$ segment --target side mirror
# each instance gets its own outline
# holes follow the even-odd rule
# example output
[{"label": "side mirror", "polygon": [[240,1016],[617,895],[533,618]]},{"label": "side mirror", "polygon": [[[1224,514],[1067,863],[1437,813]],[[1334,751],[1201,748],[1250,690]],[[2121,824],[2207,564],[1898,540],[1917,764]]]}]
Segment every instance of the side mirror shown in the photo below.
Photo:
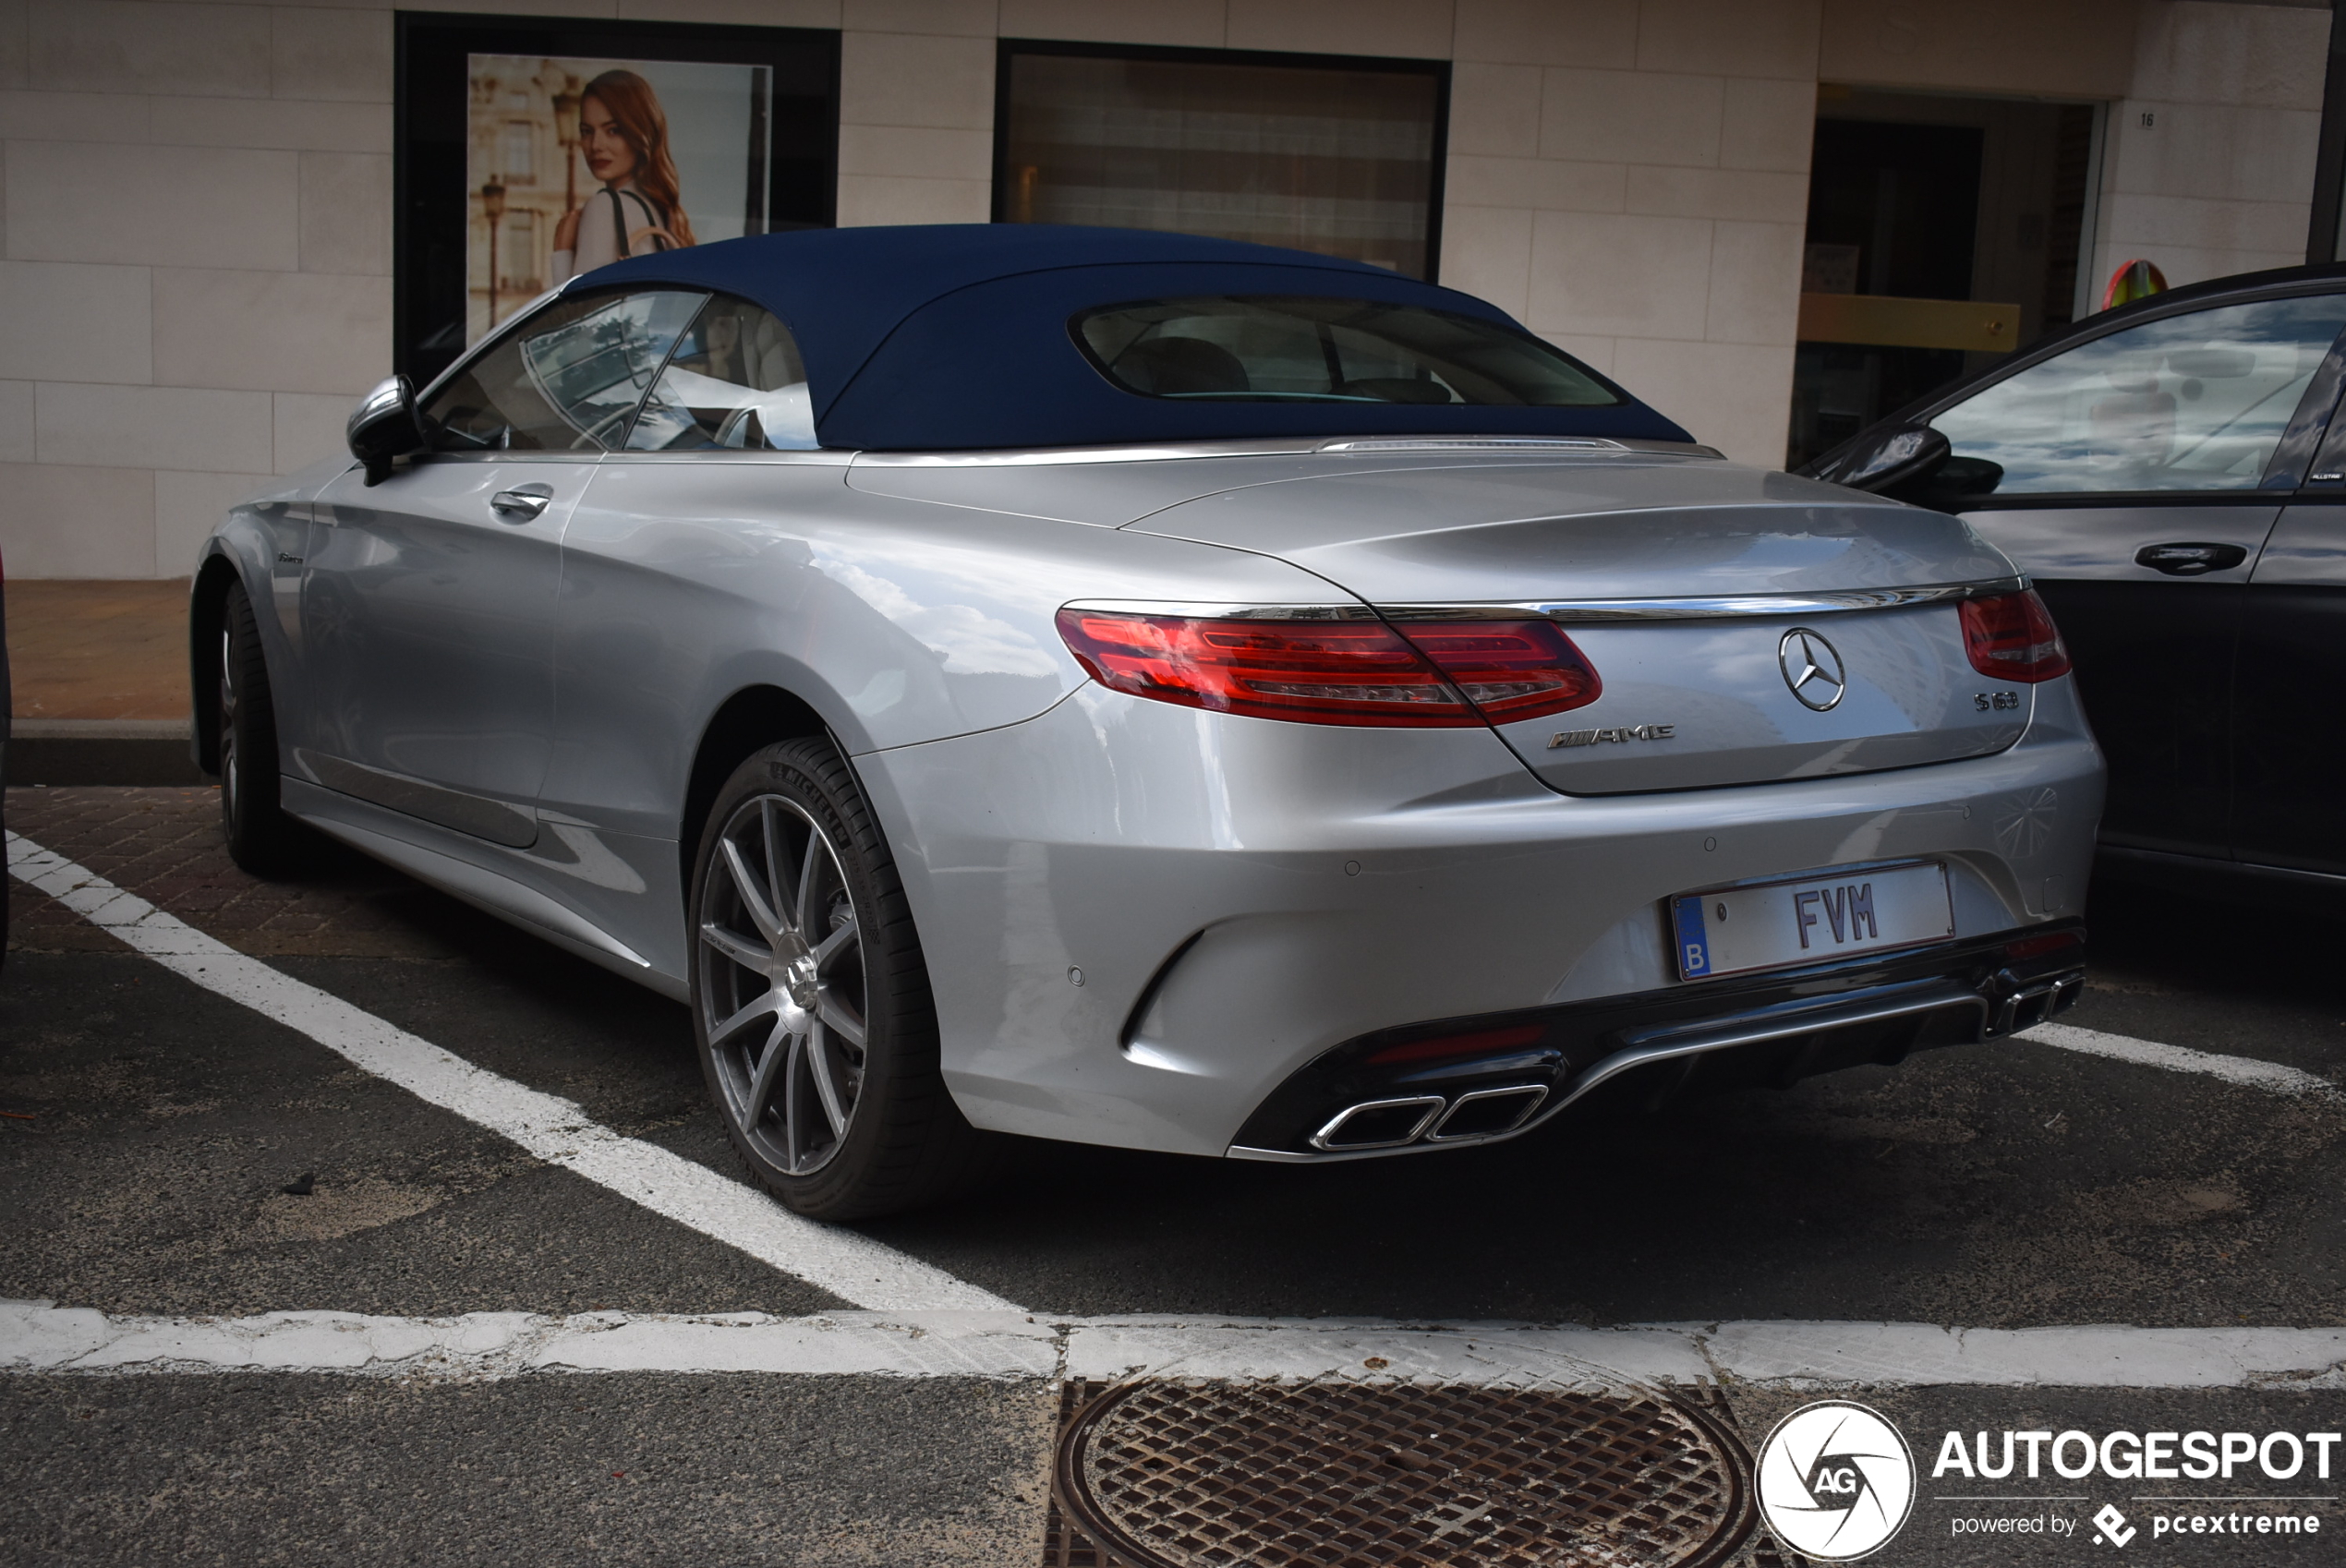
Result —
[{"label": "side mirror", "polygon": [[1904,484],[1926,477],[1943,466],[1953,454],[1950,443],[1943,434],[1925,425],[1899,424],[1872,428],[1805,467],[1805,476],[1873,493],[1883,493]]},{"label": "side mirror", "polygon": [[427,439],[411,381],[404,375],[395,375],[381,381],[365,396],[352,413],[346,424],[346,441],[351,453],[366,465],[366,484],[375,485],[391,475],[393,460],[423,449]]}]

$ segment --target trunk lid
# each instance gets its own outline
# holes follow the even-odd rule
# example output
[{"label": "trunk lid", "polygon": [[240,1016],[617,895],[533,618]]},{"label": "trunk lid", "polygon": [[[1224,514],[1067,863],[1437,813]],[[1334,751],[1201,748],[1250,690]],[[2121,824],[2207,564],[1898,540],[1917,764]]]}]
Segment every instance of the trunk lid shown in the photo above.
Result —
[{"label": "trunk lid", "polygon": [[1778,474],[1707,462],[1614,459],[1496,461],[1301,475],[1229,488],[1163,507],[1128,528],[1271,554],[1308,569],[1402,621],[1525,605],[1561,622],[1602,679],[1597,702],[1551,718],[1501,726],[1498,731],[1542,780],[1566,793],[1608,793],[1684,789],[1850,774],[1985,755],[2013,744],[2026,726],[2032,691],[1977,674],[1965,657],[1956,601],[1889,592],[2012,578],[2014,567],[1958,519]]}]

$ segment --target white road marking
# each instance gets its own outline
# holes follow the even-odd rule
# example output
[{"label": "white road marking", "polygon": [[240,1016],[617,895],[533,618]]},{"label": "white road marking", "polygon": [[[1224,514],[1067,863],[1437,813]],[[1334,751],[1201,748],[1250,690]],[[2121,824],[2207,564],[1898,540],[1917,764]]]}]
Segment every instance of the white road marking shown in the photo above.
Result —
[{"label": "white road marking", "polygon": [[0,1302],[0,1370],[30,1373],[332,1372],[350,1375],[490,1380],[543,1373],[642,1372],[1120,1380],[1136,1377],[1443,1382],[1486,1386],[1630,1387],[1712,1381],[1788,1388],[1965,1386],[2316,1390],[2346,1389],[2346,1328],[2167,1329],[2102,1326],[1980,1331],[1922,1324],[1773,1321],[1640,1325],[1606,1329],[1165,1316],[1054,1320],[1010,1311],[838,1312],[788,1320],[754,1314],[662,1316],[604,1312],[562,1318],[491,1312],[433,1320],[296,1311],[238,1319],[116,1317],[36,1301]]},{"label": "white road marking", "polygon": [[653,1144],[623,1137],[591,1121],[577,1104],[487,1071],[340,999],[246,956],[18,834],[6,834],[8,871],[138,951],[200,986],[263,1014],[425,1100],[510,1139],[541,1160],[564,1167],[638,1204],[865,1308],[893,1311],[955,1309],[1017,1311],[1011,1303],[878,1242],[796,1216],[761,1192]]},{"label": "white road marking", "polygon": [[26,1372],[333,1372],[361,1375],[495,1379],[541,1371],[754,1372],[814,1374],[874,1373],[915,1377],[1049,1378],[1058,1362],[1053,1330],[1016,1311],[844,1312],[788,1320],[755,1314],[638,1317],[611,1311],[560,1317],[490,1312],[443,1318],[405,1318],[319,1311],[272,1313],[239,1319],[118,1317],[38,1302],[0,1302],[0,1369]]},{"label": "white road marking", "polygon": [[2253,1058],[2218,1055],[2058,1023],[2043,1023],[2014,1037],[2063,1049],[2169,1070],[2209,1076],[2238,1085],[2289,1095],[2346,1101],[2346,1089],[2325,1078],[2283,1065]]},{"label": "white road marking", "polygon": [[[357,1064],[668,1217],[879,1313],[1022,1314],[1020,1308],[868,1238],[802,1220],[752,1189],[663,1150],[593,1125],[576,1104],[492,1074],[233,949],[21,836],[6,834],[10,872],[175,972],[307,1034]],[[2084,1386],[2337,1386],[2344,1331],[2082,1329],[1965,1331],[1914,1324],[1751,1323],[1601,1331],[1493,1329],[1483,1335],[1522,1356],[1572,1358],[1582,1354],[1566,1346],[1590,1337],[1650,1378],[1675,1378],[1693,1345],[1723,1375],[1796,1382],[2070,1382]],[[1462,1377],[1487,1359],[1431,1330],[1418,1336],[1391,1325],[1278,1327],[1321,1337],[1300,1340],[1219,1320],[1141,1318],[1062,1324],[1068,1365],[1088,1378],[1124,1369],[1181,1368],[1197,1376],[1311,1376],[1347,1333],[1374,1334],[1388,1363]],[[2346,1101],[2346,1088],[2297,1068],[2048,1022],[2014,1038],[2292,1096]],[[852,1330],[891,1346],[898,1329],[844,1313],[823,1319],[622,1319],[663,1345],[674,1343],[683,1324],[707,1344],[744,1345],[711,1327],[753,1329],[784,1363],[802,1353],[770,1345],[840,1345],[829,1334]],[[597,1324],[585,1332],[611,1333],[608,1314],[556,1321],[478,1314],[429,1323]],[[248,1323],[409,1323],[331,1314],[277,1314]],[[876,1364],[817,1369],[907,1370],[877,1350],[845,1352]],[[464,1360],[460,1330],[429,1354]],[[17,1329],[0,1323],[0,1366],[8,1365]],[[514,1360],[510,1347],[479,1353],[499,1366]],[[236,1331],[248,1340],[277,1330]]]}]

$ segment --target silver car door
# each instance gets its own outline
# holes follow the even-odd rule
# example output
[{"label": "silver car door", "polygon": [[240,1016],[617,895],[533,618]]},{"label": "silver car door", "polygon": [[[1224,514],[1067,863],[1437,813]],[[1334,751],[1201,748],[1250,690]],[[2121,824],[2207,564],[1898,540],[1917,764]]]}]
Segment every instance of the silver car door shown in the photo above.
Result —
[{"label": "silver car door", "polygon": [[2278,452],[2346,319],[2346,299],[2331,294],[2240,301],[2156,317],[2086,341],[1982,389],[1929,417],[1955,450],[1946,482],[1982,492],[1947,504],[2022,565],[2048,602],[2075,659],[2079,689],[2110,766],[2102,841],[2116,847],[2222,857],[2230,836],[2232,668],[2249,573],[2286,497],[2267,485]]},{"label": "silver car door", "polygon": [[556,302],[514,328],[435,391],[424,407],[432,450],[374,487],[354,469],[320,497],[301,596],[308,711],[286,763],[292,771],[327,788],[500,844],[526,847],[538,837],[534,801],[546,772],[554,713],[552,644],[562,531],[608,440],[616,439],[700,296],[671,290]]},{"label": "silver car door", "polygon": [[[762,308],[719,295],[683,332],[620,451],[606,459],[566,534],[556,650],[557,712],[553,762],[541,794],[545,857],[559,849],[562,895],[669,973],[684,972],[676,832],[709,681],[723,680],[727,664],[766,650],[767,616],[755,606],[769,595],[782,619],[798,619],[804,595],[825,581],[779,536],[786,519],[821,513],[841,494],[849,453],[816,450],[804,368],[787,328]],[[742,683],[772,682],[774,669],[755,659]],[[789,558],[775,584],[775,546]]]}]

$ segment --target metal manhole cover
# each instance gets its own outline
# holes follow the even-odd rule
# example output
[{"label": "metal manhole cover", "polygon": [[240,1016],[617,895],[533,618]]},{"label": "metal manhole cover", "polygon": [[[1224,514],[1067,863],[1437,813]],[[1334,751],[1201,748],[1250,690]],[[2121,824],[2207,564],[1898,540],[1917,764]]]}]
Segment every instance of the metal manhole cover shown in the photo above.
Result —
[{"label": "metal manhole cover", "polygon": [[1746,1455],[1735,1435],[1711,1416],[1660,1394],[1330,1382],[1299,1384],[1143,1382],[1106,1392],[1077,1414],[1059,1444],[1057,1489],[1073,1520],[1131,1568],[1708,1568],[1731,1555],[1755,1525]]}]

